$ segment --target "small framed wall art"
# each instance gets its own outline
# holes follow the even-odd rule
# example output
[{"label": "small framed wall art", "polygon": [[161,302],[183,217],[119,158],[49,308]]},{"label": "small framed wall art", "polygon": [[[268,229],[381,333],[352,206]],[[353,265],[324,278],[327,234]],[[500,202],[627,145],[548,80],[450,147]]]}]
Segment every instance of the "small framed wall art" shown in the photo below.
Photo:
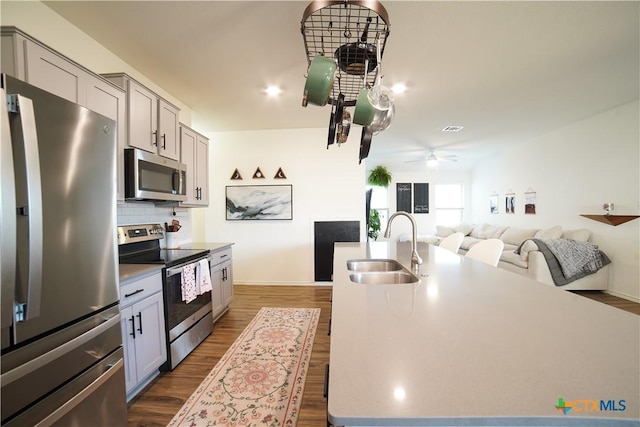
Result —
[{"label": "small framed wall art", "polygon": [[414,204],[413,213],[417,214],[424,213],[429,214],[429,183],[413,183],[414,200]]},{"label": "small framed wall art", "polygon": [[536,214],[536,192],[530,189],[524,193],[525,201],[525,214]]},{"label": "small framed wall art", "polygon": [[490,213],[492,214],[496,214],[499,212],[498,205],[498,194],[493,194],[489,196],[489,201]]},{"label": "small framed wall art", "polygon": [[515,212],[515,193],[510,192],[505,195],[505,212],[508,214],[514,214]]}]

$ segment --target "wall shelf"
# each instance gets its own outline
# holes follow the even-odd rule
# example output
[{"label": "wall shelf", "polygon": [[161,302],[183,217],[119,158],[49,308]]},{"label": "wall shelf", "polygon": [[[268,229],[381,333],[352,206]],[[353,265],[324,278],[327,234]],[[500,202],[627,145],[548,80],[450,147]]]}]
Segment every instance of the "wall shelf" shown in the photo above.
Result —
[{"label": "wall shelf", "polygon": [[600,222],[608,224],[615,226],[619,225],[640,217],[640,215],[597,215],[581,214],[581,216]]}]

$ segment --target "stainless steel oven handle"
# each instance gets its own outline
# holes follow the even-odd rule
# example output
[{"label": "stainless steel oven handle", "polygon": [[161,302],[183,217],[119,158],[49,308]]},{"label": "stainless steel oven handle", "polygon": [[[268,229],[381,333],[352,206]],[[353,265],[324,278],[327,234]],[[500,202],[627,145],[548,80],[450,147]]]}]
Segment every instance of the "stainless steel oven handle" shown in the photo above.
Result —
[{"label": "stainless steel oven handle", "polygon": [[[166,277],[170,277],[182,273],[185,266],[190,264],[199,262],[202,259],[197,259],[193,261],[186,263],[176,267],[166,269]],[[211,263],[212,259],[213,261],[213,256],[209,255],[205,259]]]}]

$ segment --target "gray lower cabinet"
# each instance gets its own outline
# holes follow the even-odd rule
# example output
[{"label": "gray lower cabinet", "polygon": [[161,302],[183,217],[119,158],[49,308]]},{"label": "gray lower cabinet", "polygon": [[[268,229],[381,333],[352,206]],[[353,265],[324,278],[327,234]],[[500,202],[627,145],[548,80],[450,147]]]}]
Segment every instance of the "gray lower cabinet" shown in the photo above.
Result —
[{"label": "gray lower cabinet", "polygon": [[150,275],[120,286],[120,292],[121,325],[123,340],[127,402],[160,373],[158,369],[167,359],[167,353],[163,305],[161,272]]},{"label": "gray lower cabinet", "polygon": [[227,310],[233,299],[233,286],[232,263],[232,252],[231,247],[212,253],[212,259],[210,262],[211,267],[212,293],[212,314],[215,321]]}]

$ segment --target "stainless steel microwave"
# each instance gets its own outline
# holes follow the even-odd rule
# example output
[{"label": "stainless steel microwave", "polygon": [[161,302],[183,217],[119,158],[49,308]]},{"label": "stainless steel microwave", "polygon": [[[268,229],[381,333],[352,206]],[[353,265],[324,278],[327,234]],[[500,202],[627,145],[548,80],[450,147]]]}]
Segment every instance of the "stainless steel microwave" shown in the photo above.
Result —
[{"label": "stainless steel microwave", "polygon": [[177,161],[159,156],[142,150],[126,148],[125,153],[125,200],[134,200],[173,201],[186,201],[186,165]]}]

